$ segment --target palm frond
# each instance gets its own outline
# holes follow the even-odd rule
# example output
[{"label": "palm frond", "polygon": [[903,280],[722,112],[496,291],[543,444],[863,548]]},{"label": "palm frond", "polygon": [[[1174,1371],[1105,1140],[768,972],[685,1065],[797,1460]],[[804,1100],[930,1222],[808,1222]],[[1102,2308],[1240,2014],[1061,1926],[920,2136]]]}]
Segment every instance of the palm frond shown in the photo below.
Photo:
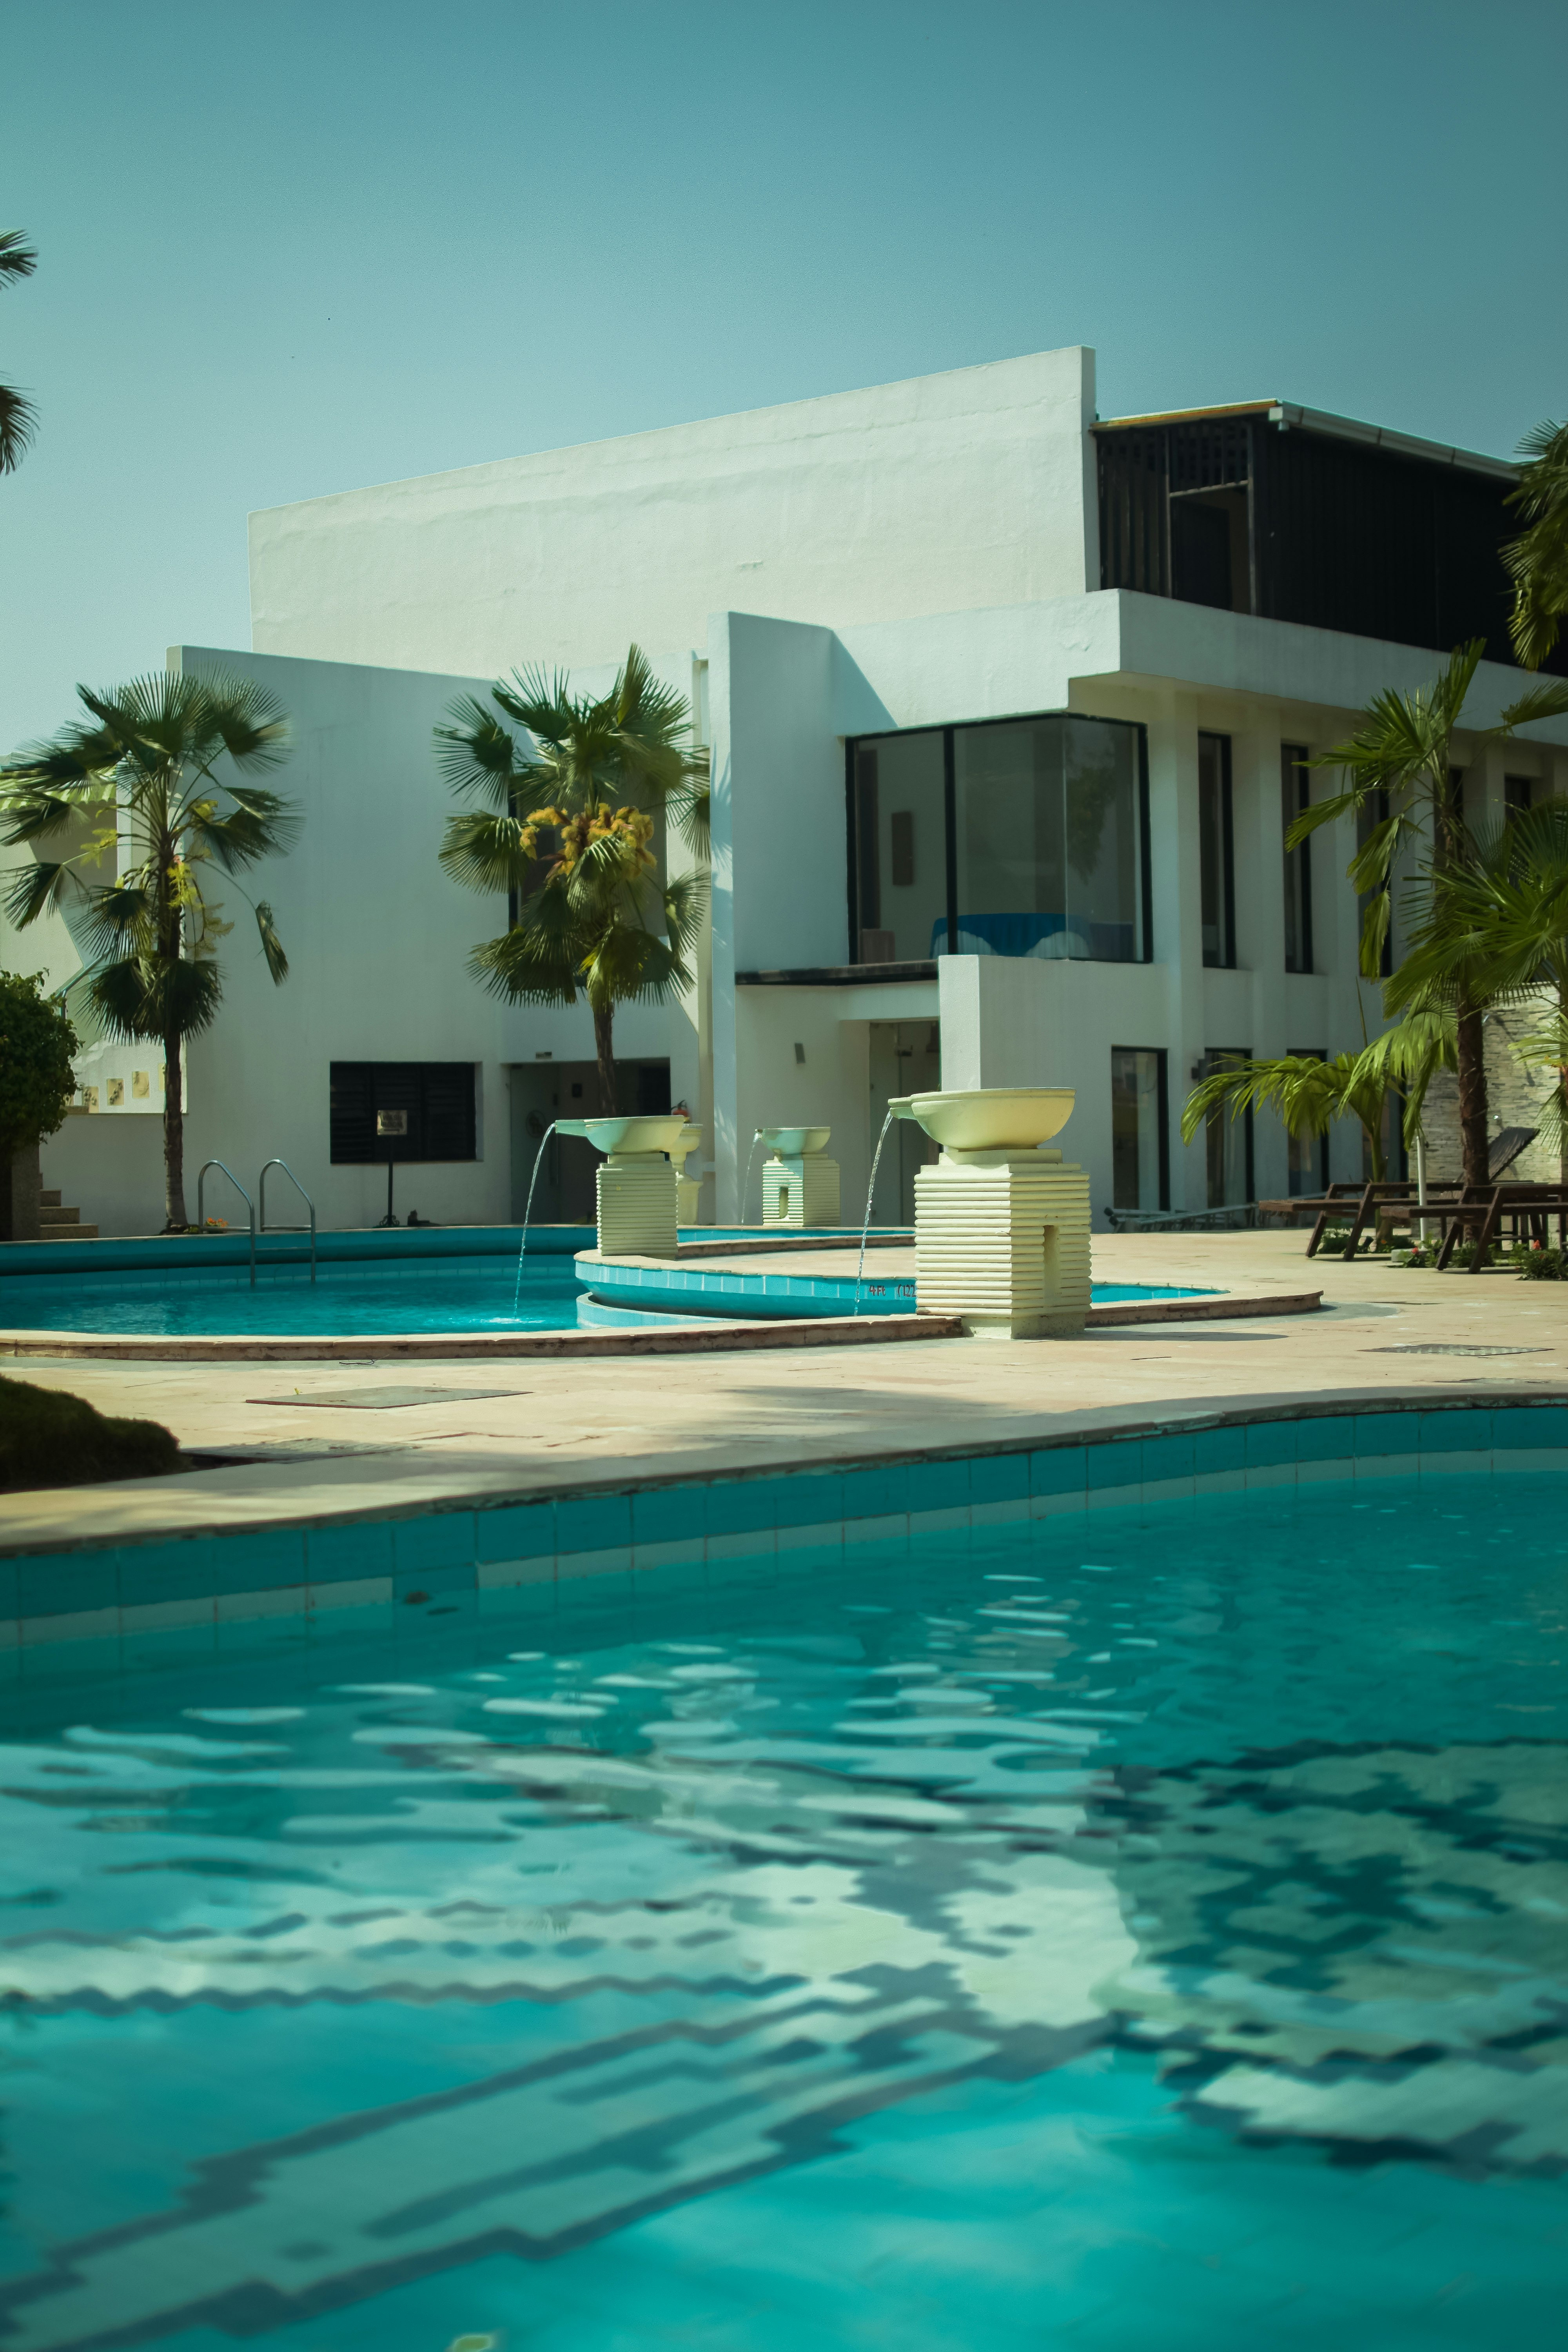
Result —
[{"label": "palm frond", "polygon": [[437,726],[434,730],[438,768],[450,791],[462,795],[479,795],[502,812],[512,809],[519,771],[531,763],[521,758],[512,734],[480,703],[472,697],[459,699],[448,707],[449,726]]},{"label": "palm frond", "polygon": [[1523,436],[1519,453],[1529,461],[1508,501],[1527,520],[1523,533],[1504,544],[1502,552],[1516,590],[1510,626],[1517,656],[1525,668],[1537,669],[1555,647],[1568,607],[1568,426],[1546,421]]},{"label": "palm frond", "polygon": [[8,919],[17,929],[26,929],[47,912],[58,908],[68,886],[81,887],[68,861],[38,862],[10,869],[4,877],[4,908]]},{"label": "palm frond", "polygon": [[36,436],[38,415],[35,404],[16,387],[0,383],[0,474],[14,472]]},{"label": "palm frond", "polygon": [[37,263],[37,252],[27,243],[25,231],[0,231],[0,284],[17,281],[33,274]]},{"label": "palm frond", "polygon": [[524,887],[531,881],[537,860],[523,841],[524,825],[514,816],[470,813],[448,819],[437,859],[446,873],[465,887],[487,892]]},{"label": "palm frond", "polygon": [[217,968],[211,961],[147,959],[131,956],[102,964],[91,972],[85,986],[89,1002],[109,1035],[120,1041],[195,1034],[208,1027],[216,1017],[223,991]]},{"label": "palm frond", "polygon": [[288,978],[289,965],[285,952],[276,932],[272,908],[265,901],[257,901],[254,909],[261,948],[269,975],[275,985],[280,984]]}]

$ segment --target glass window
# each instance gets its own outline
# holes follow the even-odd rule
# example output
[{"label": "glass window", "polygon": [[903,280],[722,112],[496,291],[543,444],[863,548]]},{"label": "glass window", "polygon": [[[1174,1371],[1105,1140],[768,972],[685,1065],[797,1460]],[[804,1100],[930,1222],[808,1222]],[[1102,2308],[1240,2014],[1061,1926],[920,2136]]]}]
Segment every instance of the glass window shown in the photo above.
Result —
[{"label": "glass window", "polygon": [[[1288,1194],[1295,1199],[1326,1190],[1329,1181],[1329,1140],[1326,1129],[1322,1136],[1288,1135]],[[1322,1048],[1288,1047],[1288,1053],[1292,1058],[1322,1061],[1328,1057]]]},{"label": "glass window", "polygon": [[863,742],[855,748],[857,940],[853,961],[864,963],[921,961],[945,950],[947,904],[943,733],[935,730]]},{"label": "glass window", "polygon": [[1142,730],[1131,724],[1060,715],[862,740],[851,747],[855,858],[853,961],[859,962],[925,960],[949,951],[1122,961],[1146,958],[1146,832]]},{"label": "glass window", "polygon": [[1206,967],[1231,968],[1235,965],[1234,873],[1230,740],[1225,736],[1199,733],[1199,817],[1203,963]]},{"label": "glass window", "polygon": [[1113,1205],[1116,1209],[1155,1210],[1169,1207],[1165,1053],[1158,1049],[1113,1048],[1111,1053]]},{"label": "glass window", "polygon": [[1139,740],[1131,727],[1056,716],[1036,720],[954,730],[958,952],[1118,961],[1138,961],[1142,954],[1142,873]]},{"label": "glass window", "polygon": [[1504,779],[1504,799],[1506,811],[1510,815],[1529,811],[1532,805],[1535,781],[1532,777],[1519,775],[1507,775]]},{"label": "glass window", "polygon": [[[1238,1118],[1233,1118],[1228,1105],[1222,1104],[1210,1115],[1206,1126],[1207,1206],[1213,1208],[1238,1205],[1253,1200],[1253,1115],[1250,1108]],[[1227,1065],[1250,1060],[1248,1048],[1209,1048],[1205,1056],[1206,1069],[1212,1073]]]},{"label": "glass window", "polygon": [[[1310,840],[1284,852],[1285,969],[1289,973],[1310,973],[1313,970]],[[1310,775],[1306,746],[1281,745],[1282,824],[1286,839],[1294,822],[1310,806]]]}]

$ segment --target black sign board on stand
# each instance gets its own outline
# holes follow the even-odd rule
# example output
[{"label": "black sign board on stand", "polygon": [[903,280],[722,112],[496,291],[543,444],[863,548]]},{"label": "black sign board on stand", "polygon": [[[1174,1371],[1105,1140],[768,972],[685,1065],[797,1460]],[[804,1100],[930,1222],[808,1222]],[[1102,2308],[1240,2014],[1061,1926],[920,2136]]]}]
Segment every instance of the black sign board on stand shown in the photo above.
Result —
[{"label": "black sign board on stand", "polygon": [[[376,1132],[378,1139],[405,1139],[408,1132],[408,1115],[406,1109],[380,1109],[376,1115]],[[392,1227],[396,1225],[397,1220],[394,1211],[394,1185],[395,1156],[389,1151],[387,1160],[388,1191],[386,1213],[379,1223],[380,1226]]]}]

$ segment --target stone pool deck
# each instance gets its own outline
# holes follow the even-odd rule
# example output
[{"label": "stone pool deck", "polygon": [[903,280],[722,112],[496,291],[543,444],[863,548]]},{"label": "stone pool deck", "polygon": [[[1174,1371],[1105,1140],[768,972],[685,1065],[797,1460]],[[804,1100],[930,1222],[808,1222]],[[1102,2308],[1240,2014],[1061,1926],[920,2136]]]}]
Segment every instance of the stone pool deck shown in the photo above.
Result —
[{"label": "stone pool deck", "polygon": [[1094,1271],[1100,1281],[1163,1282],[1289,1295],[1321,1286],[1325,1308],[1216,1326],[1201,1322],[1100,1328],[1075,1342],[1003,1343],[960,1339],[745,1354],[600,1358],[521,1362],[184,1363],[26,1360],[7,1370],[84,1395],[105,1411],[159,1418],[212,1467],[166,1478],[0,1496],[0,1553],[298,1523],[508,1495],[561,1494],[651,1478],[696,1477],[1079,1438],[1114,1430],[1400,1400],[1568,1400],[1568,1286],[1525,1284],[1510,1276],[1407,1273],[1383,1264],[1304,1261],[1301,1234],[1097,1237]]}]

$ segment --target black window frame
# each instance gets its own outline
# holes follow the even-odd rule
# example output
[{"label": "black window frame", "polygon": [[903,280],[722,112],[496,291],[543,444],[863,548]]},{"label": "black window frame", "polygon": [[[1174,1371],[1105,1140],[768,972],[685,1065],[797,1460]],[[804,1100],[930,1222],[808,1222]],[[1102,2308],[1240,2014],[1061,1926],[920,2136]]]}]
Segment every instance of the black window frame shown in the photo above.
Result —
[{"label": "black window frame", "polygon": [[[1288,973],[1309,976],[1315,971],[1315,946],[1313,931],[1311,838],[1310,835],[1293,850],[1282,846],[1287,918],[1285,934],[1285,969]],[[1290,822],[1310,808],[1310,748],[1302,744],[1281,742],[1282,804],[1293,796],[1295,804]],[[1289,950],[1290,923],[1289,909],[1294,901],[1298,936],[1296,961],[1291,960]]]},{"label": "black window frame", "polygon": [[[1202,952],[1204,969],[1237,969],[1232,740],[1228,734],[1211,730],[1198,730],[1198,744],[1209,741],[1220,746],[1220,826],[1221,903],[1218,910],[1223,931],[1219,950],[1212,957],[1205,947]],[[1204,916],[1200,872],[1200,934]],[[1200,805],[1200,842],[1202,823]]]},{"label": "black window frame", "polygon": [[[331,1165],[368,1166],[471,1163],[478,1160],[478,1065],[472,1061],[395,1062],[333,1060],[329,1068],[329,1160]],[[395,1136],[377,1133],[377,1114],[384,1110],[401,1110],[407,1115],[407,1132]],[[429,1148],[433,1141],[443,1147],[455,1143],[463,1148]]]},{"label": "black window frame", "polygon": [[[1171,1207],[1170,1184],[1169,1054],[1165,1047],[1129,1046],[1113,1044],[1111,1047],[1113,1098],[1114,1105],[1114,1060],[1118,1054],[1152,1053],[1156,1058],[1156,1112],[1158,1123],[1158,1209],[1163,1213]],[[1114,1130],[1113,1127],[1112,1188],[1114,1192]]]},{"label": "black window frame", "polygon": [[1059,709],[1009,714],[989,719],[883,730],[845,738],[848,968],[876,972],[886,968],[859,963],[861,929],[880,929],[863,920],[864,879],[860,849],[860,754],[880,743],[937,734],[942,737],[944,827],[946,953],[956,954],[959,933],[956,748],[957,734],[995,727],[1024,725],[1052,719],[1071,719],[1130,730],[1135,739],[1140,919],[1138,927],[1141,952],[1129,961],[1141,965],[1153,962],[1151,825],[1147,726],[1143,721],[1100,718],[1098,714]]},{"label": "black window frame", "polygon": [[[1244,1201],[1237,1203],[1206,1203],[1211,1207],[1248,1206],[1257,1201],[1255,1160],[1255,1112],[1249,1102],[1240,1115],[1244,1136]],[[1226,1067],[1245,1065],[1252,1059],[1250,1047],[1205,1047],[1201,1065],[1201,1073],[1205,1078]],[[1205,1123],[1205,1176],[1210,1175],[1206,1165],[1215,1136],[1221,1137],[1220,1148],[1223,1158],[1223,1129],[1233,1120],[1229,1107],[1222,1101],[1212,1108]]]},{"label": "black window frame", "polygon": [[[1330,1180],[1330,1131],[1326,1127],[1318,1139],[1319,1182],[1320,1190],[1326,1194]],[[1287,1046],[1287,1058],[1309,1059],[1326,1064],[1329,1058],[1326,1049],[1320,1047]],[[1289,1190],[1289,1177],[1288,1170],[1286,1189]]]}]

